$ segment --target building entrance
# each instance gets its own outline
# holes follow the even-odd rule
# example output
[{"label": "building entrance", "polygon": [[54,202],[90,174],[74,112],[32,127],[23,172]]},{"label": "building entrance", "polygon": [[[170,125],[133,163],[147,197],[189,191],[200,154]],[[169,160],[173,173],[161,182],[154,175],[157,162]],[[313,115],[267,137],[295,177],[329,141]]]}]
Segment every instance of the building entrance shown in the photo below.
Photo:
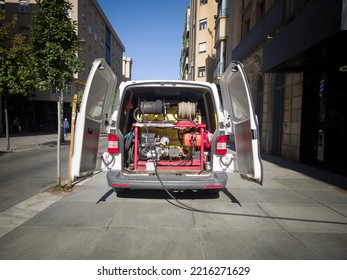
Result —
[{"label": "building entrance", "polygon": [[347,135],[347,86],[345,82],[347,76],[347,72],[343,72],[334,70],[334,71],[319,73],[305,73],[305,84],[303,98],[302,133],[301,146],[301,161],[319,165],[329,170],[347,175],[347,147],[346,143]]}]

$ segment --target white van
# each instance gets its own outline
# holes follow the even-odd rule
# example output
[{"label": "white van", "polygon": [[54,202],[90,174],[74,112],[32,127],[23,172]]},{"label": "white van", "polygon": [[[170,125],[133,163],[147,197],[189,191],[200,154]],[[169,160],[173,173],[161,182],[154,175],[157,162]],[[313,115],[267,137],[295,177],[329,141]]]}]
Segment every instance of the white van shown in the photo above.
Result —
[{"label": "white van", "polygon": [[[221,93],[219,93],[216,85],[211,83],[176,80],[172,81],[136,81],[122,82],[116,92],[117,78],[104,59],[97,59],[93,64],[87,82],[76,124],[74,150],[71,166],[71,178],[75,178],[92,174],[96,167],[100,132],[108,131],[108,151],[102,155],[102,170],[107,171],[108,185],[118,191],[129,189],[165,189],[169,190],[202,189],[217,191],[225,187],[227,180],[227,172],[239,172],[241,177],[262,184],[263,176],[262,164],[260,156],[258,126],[247,79],[241,63],[233,62],[228,68],[220,81]],[[229,147],[231,137],[235,138],[235,149]]]}]

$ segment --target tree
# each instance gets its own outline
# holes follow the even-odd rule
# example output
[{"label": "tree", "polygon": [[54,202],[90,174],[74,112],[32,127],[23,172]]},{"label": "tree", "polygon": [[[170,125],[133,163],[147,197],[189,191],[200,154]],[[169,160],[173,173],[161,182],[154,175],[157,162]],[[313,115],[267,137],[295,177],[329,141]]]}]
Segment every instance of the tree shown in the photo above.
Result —
[{"label": "tree", "polygon": [[34,82],[32,73],[30,57],[31,49],[29,45],[25,43],[25,38],[19,34],[13,34],[13,29],[16,24],[17,20],[16,16],[13,16],[10,20],[6,21],[5,12],[4,10],[0,10],[0,87],[0,94],[4,101],[4,110],[6,133],[6,138],[7,142],[6,149],[10,150],[9,124],[7,104],[7,100],[8,96],[14,94],[23,95],[27,95],[29,91],[34,89]]},{"label": "tree", "polygon": [[58,106],[58,121],[57,144],[57,185],[61,185],[60,156],[60,144],[63,139],[62,128],[62,123],[63,93],[65,84],[72,81],[73,74],[83,70],[83,63],[77,58],[77,53],[80,49],[80,43],[76,32],[77,26],[76,22],[69,17],[69,13],[72,9],[72,4],[64,0],[35,0],[40,7],[33,16],[30,34],[30,38],[33,51],[33,62],[37,84],[42,91],[52,87],[56,88],[60,94],[57,102]]},{"label": "tree", "polygon": [[[86,83],[83,81],[78,80],[76,81],[75,82],[75,86],[77,89],[76,93],[77,95],[77,100],[76,107],[77,111],[79,111],[82,100],[85,87]],[[73,106],[74,101],[72,101],[70,105],[72,108]]]}]

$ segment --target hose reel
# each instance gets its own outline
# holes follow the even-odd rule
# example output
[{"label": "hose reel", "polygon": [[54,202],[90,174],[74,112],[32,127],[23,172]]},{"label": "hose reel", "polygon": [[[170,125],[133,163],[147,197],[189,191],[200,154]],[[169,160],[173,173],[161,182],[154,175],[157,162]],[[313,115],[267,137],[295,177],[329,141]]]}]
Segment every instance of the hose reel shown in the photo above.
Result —
[{"label": "hose reel", "polygon": [[141,101],[140,104],[139,109],[140,107],[140,113],[145,114],[160,114],[164,112],[164,106],[165,106],[164,102],[160,100],[155,100],[157,101]]},{"label": "hose reel", "polygon": [[181,102],[179,103],[178,104],[178,119],[185,119],[192,120],[195,118],[196,114],[196,103],[190,102]]},{"label": "hose reel", "polygon": [[[155,101],[141,101],[137,109],[135,112],[135,114],[138,110],[141,115],[149,114],[156,115],[163,114],[165,117],[167,113],[167,108],[169,108],[171,104],[165,102],[161,100],[157,100]],[[177,105],[177,119],[180,120],[189,120],[191,121],[196,118],[197,110],[197,105],[195,102],[191,102],[187,101],[189,102],[179,102]]]}]

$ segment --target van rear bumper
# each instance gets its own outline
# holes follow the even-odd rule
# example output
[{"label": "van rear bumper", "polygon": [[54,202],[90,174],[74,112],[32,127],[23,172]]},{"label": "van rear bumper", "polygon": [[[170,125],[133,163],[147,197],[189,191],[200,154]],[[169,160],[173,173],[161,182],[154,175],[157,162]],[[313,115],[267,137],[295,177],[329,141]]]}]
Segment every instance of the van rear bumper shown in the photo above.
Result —
[{"label": "van rear bumper", "polygon": [[153,175],[147,176],[141,176],[133,175],[129,176],[125,175],[120,171],[109,171],[107,174],[108,185],[116,189],[164,189],[163,184],[167,189],[174,190],[197,189],[220,189],[225,187],[227,180],[227,174],[224,172],[213,172],[209,177],[203,176],[180,176],[176,175],[159,174],[160,181],[157,176]]}]

